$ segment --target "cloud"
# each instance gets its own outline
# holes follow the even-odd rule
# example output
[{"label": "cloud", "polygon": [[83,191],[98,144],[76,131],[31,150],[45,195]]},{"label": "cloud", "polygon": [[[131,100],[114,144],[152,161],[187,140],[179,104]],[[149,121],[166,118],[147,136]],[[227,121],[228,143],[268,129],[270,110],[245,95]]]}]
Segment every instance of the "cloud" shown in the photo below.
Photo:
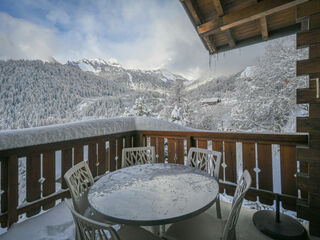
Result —
[{"label": "cloud", "polygon": [[14,18],[4,13],[0,13],[0,58],[5,59],[43,59],[45,60],[54,55],[54,50],[53,43],[55,38],[55,34],[54,30],[42,27],[36,25],[23,20]]},{"label": "cloud", "polygon": [[[69,60],[77,60],[83,58],[101,58],[106,59],[115,58],[126,67],[147,69],[164,68],[191,78],[196,78],[205,72],[209,71],[209,56],[179,1],[165,0],[137,0],[133,1],[121,0],[114,1],[96,0],[62,1],[40,0],[36,1],[20,0],[18,4],[14,4],[16,0],[12,0],[14,6],[18,9],[16,14],[21,16],[23,20],[16,17],[11,17],[4,13],[0,13],[0,57],[5,58],[15,58],[40,59],[45,60],[52,56],[63,63]],[[255,54],[240,58],[237,51],[216,63],[216,69],[213,74],[223,74],[237,71],[254,61]]]}]

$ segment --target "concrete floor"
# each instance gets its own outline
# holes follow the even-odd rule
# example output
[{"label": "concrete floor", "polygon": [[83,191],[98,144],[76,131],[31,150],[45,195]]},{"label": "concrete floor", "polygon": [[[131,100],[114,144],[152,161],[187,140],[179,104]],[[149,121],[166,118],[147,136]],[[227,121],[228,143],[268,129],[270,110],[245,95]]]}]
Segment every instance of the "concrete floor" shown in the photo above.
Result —
[{"label": "concrete floor", "polygon": [[[0,240],[30,240],[45,240],[66,239],[70,240],[74,239],[74,224],[70,213],[64,203],[61,203],[48,211],[42,214],[35,216],[20,223],[14,224],[14,226],[5,233],[0,235]],[[255,212],[255,210],[247,208],[243,206],[241,210],[239,219],[236,228],[238,240],[271,239],[256,229],[252,221],[252,217]],[[231,203],[221,202],[222,218],[226,219],[231,208]],[[215,205],[207,211],[215,217],[216,217],[216,208]],[[310,240],[320,240],[320,238],[311,237]],[[151,231],[150,226],[145,228]],[[305,226],[307,230],[309,226]]]},{"label": "concrete floor", "polygon": [[[259,239],[263,240],[265,239],[267,240],[272,239],[262,233],[258,230],[256,228],[253,223],[252,219],[253,215],[256,211],[257,210],[247,208],[243,206],[241,210],[236,229],[237,238],[238,240]],[[227,219],[229,212],[231,208],[231,203],[221,202],[222,219]],[[215,217],[217,216],[216,213],[216,208],[214,204],[207,212],[211,214]],[[311,240],[320,240],[320,238],[314,237],[310,237]],[[304,226],[308,231],[308,226]],[[150,227],[146,228],[151,231]],[[166,224],[166,228],[170,227]]]}]

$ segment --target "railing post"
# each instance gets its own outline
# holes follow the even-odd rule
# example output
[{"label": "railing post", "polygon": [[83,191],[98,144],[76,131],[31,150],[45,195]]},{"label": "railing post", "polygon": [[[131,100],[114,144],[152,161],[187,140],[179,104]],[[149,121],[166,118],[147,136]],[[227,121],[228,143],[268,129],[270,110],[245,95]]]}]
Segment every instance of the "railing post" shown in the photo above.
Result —
[{"label": "railing post", "polygon": [[[8,211],[8,166],[9,158],[5,157],[1,157],[1,192],[2,190],[1,199],[1,212],[2,214]],[[3,228],[7,227],[7,215],[1,222],[1,227]]]},{"label": "railing post", "polygon": [[8,170],[7,174],[8,178],[8,192],[7,201],[8,205],[7,226],[9,227],[18,220],[17,208],[18,206],[18,160],[17,156],[13,155],[12,155],[7,159],[8,161]]}]

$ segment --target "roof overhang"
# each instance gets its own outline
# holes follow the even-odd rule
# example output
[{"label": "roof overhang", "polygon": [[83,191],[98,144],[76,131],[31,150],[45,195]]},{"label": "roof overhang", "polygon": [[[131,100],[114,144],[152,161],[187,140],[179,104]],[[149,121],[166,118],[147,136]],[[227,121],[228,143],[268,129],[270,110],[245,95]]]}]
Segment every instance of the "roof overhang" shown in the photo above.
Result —
[{"label": "roof overhang", "polygon": [[304,27],[305,21],[301,20],[297,21],[297,6],[309,0],[218,0],[180,0],[204,45],[211,55],[228,50],[249,45],[295,33]]}]

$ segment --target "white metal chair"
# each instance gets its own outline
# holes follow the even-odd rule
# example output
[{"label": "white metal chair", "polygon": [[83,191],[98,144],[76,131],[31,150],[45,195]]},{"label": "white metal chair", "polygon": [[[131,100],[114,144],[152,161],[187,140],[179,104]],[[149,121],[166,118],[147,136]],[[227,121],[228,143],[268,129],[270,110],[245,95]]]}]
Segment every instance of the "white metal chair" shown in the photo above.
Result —
[{"label": "white metal chair", "polygon": [[106,222],[103,216],[93,210],[90,206],[88,200],[88,193],[89,187],[93,185],[94,181],[92,174],[88,165],[84,160],[70,169],[65,173],[64,177],[69,189],[72,199],[75,210],[81,214],[97,221],[101,221]]},{"label": "white metal chair", "polygon": [[[187,159],[187,161],[186,165],[198,168],[206,172],[212,176],[214,176],[219,182],[219,174],[221,158],[221,153],[219,152],[206,149],[198,148],[190,148]],[[221,219],[221,211],[219,193],[216,202],[217,217]]]},{"label": "white metal chair", "polygon": [[208,213],[201,214],[193,218],[180,222],[171,225],[166,233],[163,238],[170,240],[195,240],[193,239],[210,240],[218,239],[227,240],[236,240],[236,233],[235,229],[236,225],[240,212],[243,201],[246,193],[249,189],[252,181],[249,172],[245,170],[239,181],[233,198],[232,207],[227,220],[223,221],[214,217]]},{"label": "white metal chair", "polygon": [[65,199],[65,202],[72,214],[74,221],[76,229],[76,239],[87,240],[160,240],[160,238],[143,229],[143,228],[132,226],[128,226],[126,225],[122,227],[117,231],[110,225],[93,220],[86,217],[80,214],[75,210],[73,206],[69,200]]},{"label": "white metal chair", "polygon": [[127,148],[123,148],[122,153],[122,164],[121,166],[122,168],[131,166],[144,164],[149,163],[154,163],[156,162],[155,153],[155,147],[151,146],[152,147],[141,147]]}]

